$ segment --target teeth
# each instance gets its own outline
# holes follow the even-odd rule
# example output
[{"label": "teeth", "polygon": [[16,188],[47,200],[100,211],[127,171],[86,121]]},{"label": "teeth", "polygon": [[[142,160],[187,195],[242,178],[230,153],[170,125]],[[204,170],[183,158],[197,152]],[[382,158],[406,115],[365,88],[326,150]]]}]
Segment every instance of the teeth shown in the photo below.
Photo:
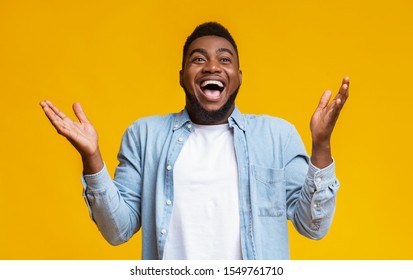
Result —
[{"label": "teeth", "polygon": [[204,81],[201,85],[201,87],[206,87],[208,85],[212,84],[217,85],[222,88],[223,87],[224,87],[223,83],[219,81],[215,80],[206,80],[208,81]]}]

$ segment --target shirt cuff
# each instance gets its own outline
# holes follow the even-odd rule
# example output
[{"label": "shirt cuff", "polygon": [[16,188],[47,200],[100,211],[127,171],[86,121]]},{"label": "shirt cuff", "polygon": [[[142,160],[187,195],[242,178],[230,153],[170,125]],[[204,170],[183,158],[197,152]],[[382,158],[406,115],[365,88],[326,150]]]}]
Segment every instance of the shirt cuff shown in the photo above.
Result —
[{"label": "shirt cuff", "polygon": [[111,184],[112,180],[109,174],[105,162],[104,165],[102,169],[98,173],[92,174],[84,174],[81,179],[85,190],[97,192],[95,191],[101,191]]},{"label": "shirt cuff", "polygon": [[310,160],[309,165],[309,167],[307,175],[307,182],[308,182],[310,186],[314,187],[315,190],[318,191],[322,190],[333,185],[337,185],[337,180],[335,174],[335,163],[334,159],[331,160],[333,160],[331,164],[326,167],[321,169],[314,166],[311,162]]}]

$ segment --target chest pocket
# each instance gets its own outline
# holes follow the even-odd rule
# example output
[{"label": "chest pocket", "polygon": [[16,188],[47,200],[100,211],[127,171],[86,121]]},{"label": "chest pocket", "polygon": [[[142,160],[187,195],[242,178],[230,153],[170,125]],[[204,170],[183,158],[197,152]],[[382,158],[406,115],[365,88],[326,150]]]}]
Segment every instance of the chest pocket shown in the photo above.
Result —
[{"label": "chest pocket", "polygon": [[251,177],[251,191],[253,202],[253,206],[257,211],[258,216],[265,217],[281,217],[285,216],[286,201],[286,197],[284,173],[284,169],[280,169],[266,168],[253,165],[252,164],[251,169],[252,176]]}]

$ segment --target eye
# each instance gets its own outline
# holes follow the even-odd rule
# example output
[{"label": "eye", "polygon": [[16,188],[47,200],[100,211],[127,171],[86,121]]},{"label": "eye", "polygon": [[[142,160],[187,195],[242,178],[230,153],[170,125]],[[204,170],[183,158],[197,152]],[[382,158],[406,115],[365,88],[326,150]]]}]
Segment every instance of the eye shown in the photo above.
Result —
[{"label": "eye", "polygon": [[192,62],[198,64],[205,62],[205,58],[201,57],[196,57],[192,59]]},{"label": "eye", "polygon": [[231,63],[231,59],[228,57],[221,57],[220,59],[220,63],[221,62],[225,64],[227,64]]}]

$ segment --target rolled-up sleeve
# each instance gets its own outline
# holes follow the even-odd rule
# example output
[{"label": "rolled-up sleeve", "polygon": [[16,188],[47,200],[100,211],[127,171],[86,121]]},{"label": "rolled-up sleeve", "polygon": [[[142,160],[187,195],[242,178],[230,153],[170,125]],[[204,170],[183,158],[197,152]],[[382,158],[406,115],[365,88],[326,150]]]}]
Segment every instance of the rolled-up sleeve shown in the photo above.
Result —
[{"label": "rolled-up sleeve", "polygon": [[295,128],[292,128],[288,146],[295,147],[285,154],[289,155],[287,164],[285,168],[286,176],[287,199],[288,217],[292,222],[297,231],[306,236],[313,239],[321,239],[326,235],[331,225],[335,211],[336,199],[336,195],[340,185],[335,174],[335,160],[328,166],[322,169],[315,167],[311,162],[305,152],[304,146]]}]

